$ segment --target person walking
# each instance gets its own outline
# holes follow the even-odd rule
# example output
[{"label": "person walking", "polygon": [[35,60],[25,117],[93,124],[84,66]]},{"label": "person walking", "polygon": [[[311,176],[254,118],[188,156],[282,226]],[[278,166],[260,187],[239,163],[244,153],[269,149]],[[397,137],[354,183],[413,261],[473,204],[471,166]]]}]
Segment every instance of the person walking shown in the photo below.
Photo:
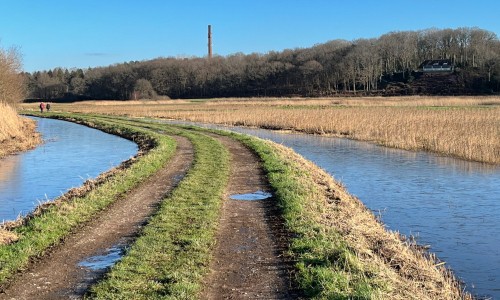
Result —
[{"label": "person walking", "polygon": [[45,103],[43,102],[41,102],[39,106],[41,112],[43,113],[43,112],[45,108]]},{"label": "person walking", "polygon": [[46,103],[46,106],[45,106],[48,113],[50,111],[50,107],[51,107],[50,103]]}]

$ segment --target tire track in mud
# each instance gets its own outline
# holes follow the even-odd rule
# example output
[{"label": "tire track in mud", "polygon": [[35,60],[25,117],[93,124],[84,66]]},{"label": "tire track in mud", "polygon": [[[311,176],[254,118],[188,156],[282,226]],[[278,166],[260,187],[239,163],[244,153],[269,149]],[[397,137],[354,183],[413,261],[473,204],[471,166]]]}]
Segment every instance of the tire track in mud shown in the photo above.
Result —
[{"label": "tire track in mud", "polygon": [[0,299],[77,299],[82,297],[91,285],[104,275],[106,269],[94,270],[78,266],[80,262],[90,257],[103,254],[108,249],[118,244],[130,244],[146,221],[154,212],[165,195],[169,193],[187,172],[194,160],[194,154],[193,145],[185,138],[174,135],[178,145],[174,155],[167,165],[133,190],[123,198],[118,200],[89,223],[64,240],[62,244],[55,247],[45,257],[41,258],[18,276],[0,294]]},{"label": "tire track in mud", "polygon": [[253,193],[257,191],[269,192],[270,188],[258,158],[253,152],[241,143],[228,137],[210,135],[220,140],[227,147],[231,154],[231,175],[222,208],[214,256],[211,264],[210,273],[204,284],[200,299],[293,299],[298,297],[291,286],[290,273],[291,269],[290,264],[283,259],[283,253],[286,246],[285,234],[283,228],[283,223],[279,216],[279,210],[275,200],[271,198],[256,201],[232,200],[230,196],[236,194]]}]

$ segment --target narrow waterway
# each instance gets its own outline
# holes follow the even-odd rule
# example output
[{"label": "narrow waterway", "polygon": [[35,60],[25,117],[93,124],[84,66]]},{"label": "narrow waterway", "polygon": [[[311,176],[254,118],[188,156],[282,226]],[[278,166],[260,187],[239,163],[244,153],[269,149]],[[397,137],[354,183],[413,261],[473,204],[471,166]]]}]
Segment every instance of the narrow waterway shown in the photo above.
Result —
[{"label": "narrow waterway", "polygon": [[448,265],[466,285],[466,289],[472,293],[483,298],[500,299],[500,167],[441,156],[432,153],[407,151],[387,148],[364,142],[321,136],[282,133],[268,130],[195,124],[212,128],[227,129],[268,139],[292,148],[298,153],[315,163],[345,185],[351,194],[356,196],[383,221],[390,230],[398,231],[407,236],[413,235],[421,245],[430,245],[430,250]]},{"label": "narrow waterway", "polygon": [[56,198],[71,188],[79,186],[87,179],[96,177],[101,173],[106,171],[135,155],[138,150],[137,145],[131,141],[74,123],[57,120],[41,118],[34,118],[37,122],[38,131],[42,134],[44,143],[35,149],[18,155],[10,156],[0,160],[0,221],[12,220],[21,215],[25,215],[40,203]]}]

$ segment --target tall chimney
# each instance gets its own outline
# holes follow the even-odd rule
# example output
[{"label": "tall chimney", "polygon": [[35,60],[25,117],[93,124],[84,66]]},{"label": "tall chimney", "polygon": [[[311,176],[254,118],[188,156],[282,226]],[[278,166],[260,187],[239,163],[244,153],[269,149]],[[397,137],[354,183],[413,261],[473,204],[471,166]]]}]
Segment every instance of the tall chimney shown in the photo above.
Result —
[{"label": "tall chimney", "polygon": [[208,25],[208,58],[211,59],[212,57],[212,40],[211,25]]}]

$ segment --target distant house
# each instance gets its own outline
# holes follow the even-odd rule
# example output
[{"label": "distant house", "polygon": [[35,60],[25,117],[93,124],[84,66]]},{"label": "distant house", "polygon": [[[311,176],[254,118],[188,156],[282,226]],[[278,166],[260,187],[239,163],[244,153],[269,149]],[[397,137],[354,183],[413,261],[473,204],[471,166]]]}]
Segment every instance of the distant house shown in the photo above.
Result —
[{"label": "distant house", "polygon": [[451,60],[447,59],[440,59],[438,60],[425,60],[420,66],[424,73],[441,72],[452,72],[454,68],[453,64],[452,64]]}]

